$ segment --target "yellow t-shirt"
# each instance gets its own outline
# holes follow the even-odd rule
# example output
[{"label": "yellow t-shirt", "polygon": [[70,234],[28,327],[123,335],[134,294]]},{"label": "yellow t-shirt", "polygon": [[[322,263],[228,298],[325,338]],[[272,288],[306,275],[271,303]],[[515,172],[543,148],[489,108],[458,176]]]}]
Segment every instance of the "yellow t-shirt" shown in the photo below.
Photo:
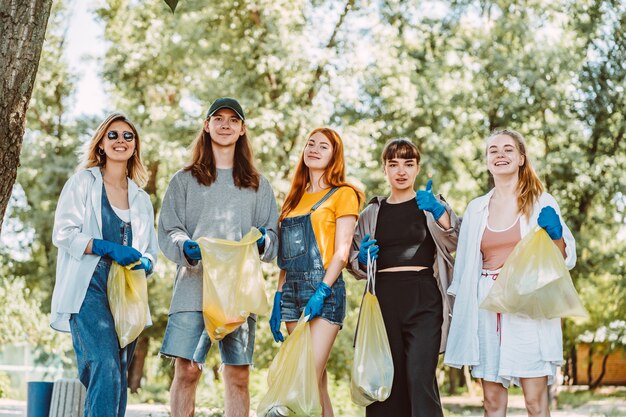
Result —
[{"label": "yellow t-shirt", "polygon": [[[337,218],[349,215],[358,216],[359,210],[358,198],[356,192],[350,187],[342,186],[319,207],[312,213],[311,218],[312,227],[315,235],[316,241],[319,247],[325,269],[327,269],[334,253],[336,222]],[[325,196],[330,190],[326,189],[319,192],[311,193],[305,193],[294,210],[290,211],[287,217],[293,217],[308,214],[313,206]]]}]

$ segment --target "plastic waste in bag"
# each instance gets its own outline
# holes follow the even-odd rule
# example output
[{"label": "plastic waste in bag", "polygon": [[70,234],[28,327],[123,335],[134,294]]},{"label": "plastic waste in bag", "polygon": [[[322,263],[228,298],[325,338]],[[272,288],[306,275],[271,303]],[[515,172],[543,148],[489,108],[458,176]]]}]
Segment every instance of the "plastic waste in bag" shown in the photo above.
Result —
[{"label": "plastic waste in bag", "polygon": [[310,327],[308,317],[301,317],[293,332],[286,339],[270,366],[268,373],[268,382],[269,390],[260,402],[257,411],[259,417],[321,417],[322,413],[317,376],[313,357]]},{"label": "plastic waste in bag", "polygon": [[497,312],[525,315],[533,319],[548,319],[573,316],[588,317],[588,313],[583,306],[574,286],[561,252],[544,229],[537,227],[519,242],[507,259],[489,293],[481,303],[480,308]]},{"label": "plastic waste in bag", "polygon": [[120,347],[123,348],[136,339],[147,325],[149,318],[149,312],[146,273],[143,269],[132,270],[131,268],[140,263],[137,262],[124,267],[115,262],[112,262],[108,277],[107,288],[107,293],[110,309],[114,320],[116,332],[118,336]]},{"label": "plastic waste in bag", "polygon": [[205,324],[209,337],[214,341],[220,340],[243,324],[251,313],[260,314],[266,314],[269,309],[256,241],[261,237],[261,233],[254,227],[239,241],[202,237],[197,240],[201,251],[203,272],[203,313]]},{"label": "plastic waste in bag", "polygon": [[350,390],[352,401],[357,405],[366,406],[376,401],[385,401],[391,393],[394,374],[394,369],[389,342],[379,303],[375,293],[374,261],[370,258],[368,252],[367,279],[365,293],[361,306],[355,343],[354,357],[352,369]]}]

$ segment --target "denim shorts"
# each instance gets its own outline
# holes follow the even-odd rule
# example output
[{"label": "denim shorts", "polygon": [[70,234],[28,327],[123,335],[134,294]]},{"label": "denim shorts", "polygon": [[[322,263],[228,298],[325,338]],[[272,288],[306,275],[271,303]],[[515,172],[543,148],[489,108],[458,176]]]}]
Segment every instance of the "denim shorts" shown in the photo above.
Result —
[{"label": "denim shorts", "polygon": [[[193,361],[199,364],[204,364],[212,343],[206,331],[202,312],[194,311],[192,312],[180,312],[169,315],[168,322],[160,354],[167,357],[177,357]],[[219,342],[219,347],[222,365],[253,365],[252,359],[255,339],[256,315],[251,314],[243,325]]]},{"label": "denim shorts", "polygon": [[[281,303],[281,309],[282,321],[287,322],[298,321],[307,303],[318,287],[321,280],[319,279],[304,278],[301,276],[292,280],[288,271],[286,281],[283,286],[283,293]],[[331,323],[342,327],[346,312],[346,295],[345,284],[343,280],[340,276],[331,288],[331,294],[324,302],[321,317]]]}]

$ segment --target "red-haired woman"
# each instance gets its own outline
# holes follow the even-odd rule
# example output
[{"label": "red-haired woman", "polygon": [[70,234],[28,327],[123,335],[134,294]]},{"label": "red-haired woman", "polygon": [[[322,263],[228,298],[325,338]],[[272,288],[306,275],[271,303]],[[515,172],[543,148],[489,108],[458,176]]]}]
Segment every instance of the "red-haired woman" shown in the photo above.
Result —
[{"label": "red-haired woman", "polygon": [[454,367],[471,366],[473,377],[481,379],[484,393],[485,417],[506,416],[508,387],[512,383],[522,387],[529,416],[549,416],[547,385],[554,382],[557,367],[563,361],[560,319],[535,320],[519,315],[496,313],[477,308],[497,279],[499,271],[517,243],[537,225],[545,229],[563,255],[568,268],[572,269],[576,260],[575,242],[571,232],[561,219],[558,205],[552,196],[546,193],[529,160],[523,136],[513,130],[499,130],[487,138],[486,160],[488,169],[493,177],[495,186],[489,193],[470,202],[464,215],[458,242],[453,281],[447,293],[456,296],[444,363]]},{"label": "red-haired woman", "polygon": [[281,269],[270,324],[275,341],[284,340],[280,330],[281,320],[285,322],[289,334],[293,331],[302,312],[309,316],[315,362],[324,417],[334,416],[327,388],[326,364],[334,341],[342,326],[345,315],[346,293],[341,271],[347,264],[354,229],[363,197],[361,192],[345,181],[343,142],[337,132],[328,128],[317,128],[310,133],[295,172],[291,189],[285,201],[279,218],[280,226],[278,264]]}]

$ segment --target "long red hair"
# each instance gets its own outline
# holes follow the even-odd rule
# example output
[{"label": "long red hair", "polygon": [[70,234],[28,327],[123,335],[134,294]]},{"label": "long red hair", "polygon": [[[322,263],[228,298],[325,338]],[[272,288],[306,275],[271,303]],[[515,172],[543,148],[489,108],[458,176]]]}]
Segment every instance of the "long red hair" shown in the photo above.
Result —
[{"label": "long red hair", "polygon": [[517,195],[518,205],[518,211],[528,219],[532,211],[534,205],[544,191],[544,187],[535,171],[527,154],[524,136],[516,131],[507,129],[495,130],[488,138],[487,143],[492,138],[496,136],[503,135],[509,136],[515,142],[517,149],[524,160],[523,165],[519,168],[518,175]]},{"label": "long red hair", "polygon": [[[323,134],[331,143],[333,150],[333,154],[324,172],[323,177],[324,182],[332,187],[337,187],[346,186],[352,188],[357,195],[359,206],[364,199],[364,194],[354,186],[346,181],[345,172],[344,151],[342,139],[337,132],[327,127],[320,127],[311,131],[307,136],[307,143],[310,137],[317,133]],[[282,207],[279,220],[283,220],[298,204],[310,183],[309,169],[304,162],[304,152],[303,150],[295,171],[290,190],[286,198]]]}]

